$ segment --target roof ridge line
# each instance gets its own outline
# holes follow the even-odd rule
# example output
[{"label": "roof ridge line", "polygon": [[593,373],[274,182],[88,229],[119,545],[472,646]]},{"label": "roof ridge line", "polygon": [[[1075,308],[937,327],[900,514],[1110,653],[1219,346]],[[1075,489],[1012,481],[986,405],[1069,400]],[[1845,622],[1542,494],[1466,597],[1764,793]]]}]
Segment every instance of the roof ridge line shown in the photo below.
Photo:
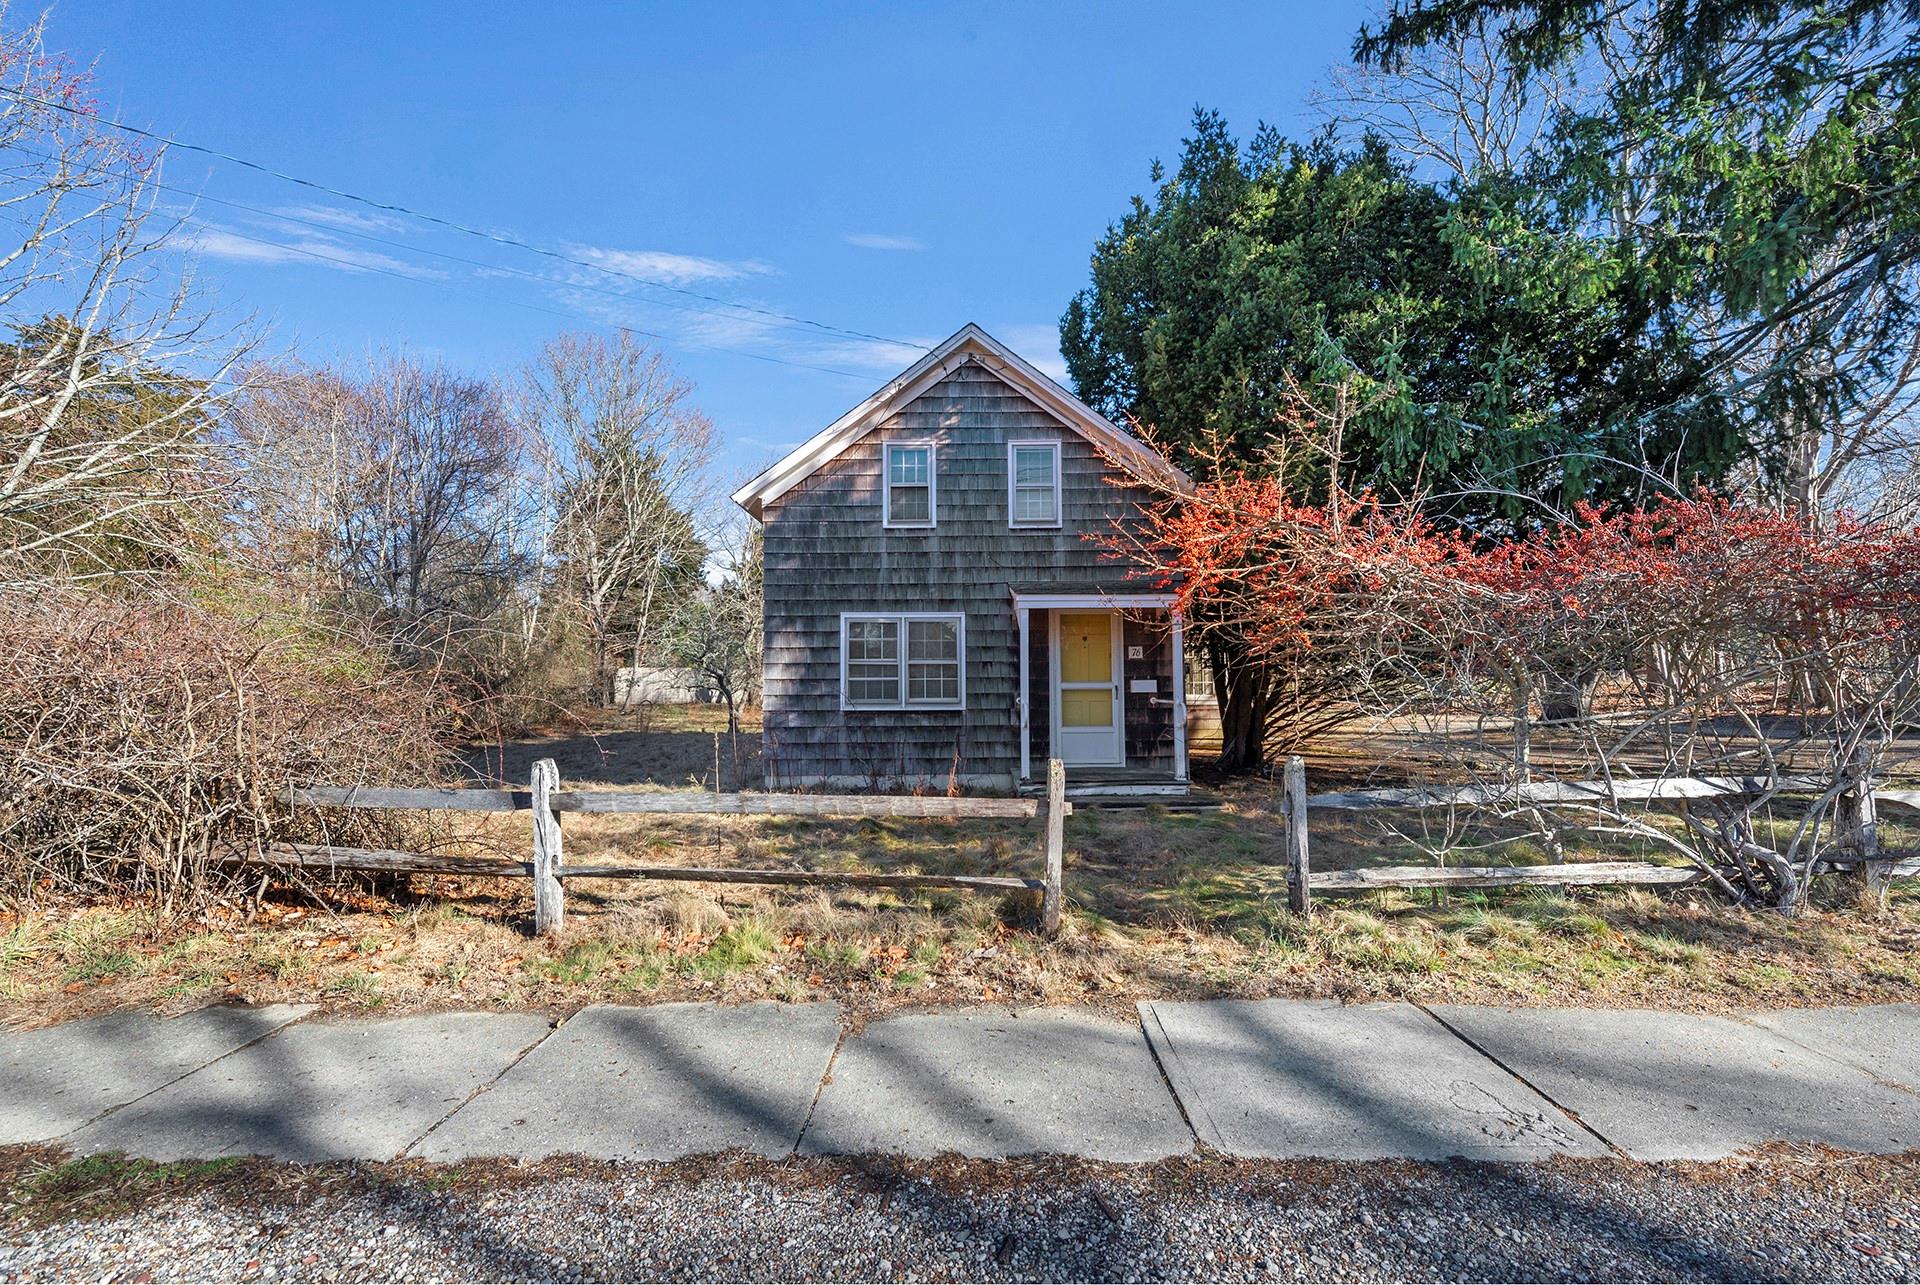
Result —
[{"label": "roof ridge line", "polygon": [[[1144,470],[1185,479],[1185,475],[1151,447],[1095,410],[974,322],[969,322],[825,428],[733,492],[732,500],[758,519],[765,504],[777,500],[870,431],[877,416],[897,410],[967,362],[986,357],[1002,362],[1009,369],[998,369],[987,360],[979,360],[981,366],[1091,442],[1118,457],[1131,456]],[[956,354],[962,354],[959,363],[946,364]]]}]

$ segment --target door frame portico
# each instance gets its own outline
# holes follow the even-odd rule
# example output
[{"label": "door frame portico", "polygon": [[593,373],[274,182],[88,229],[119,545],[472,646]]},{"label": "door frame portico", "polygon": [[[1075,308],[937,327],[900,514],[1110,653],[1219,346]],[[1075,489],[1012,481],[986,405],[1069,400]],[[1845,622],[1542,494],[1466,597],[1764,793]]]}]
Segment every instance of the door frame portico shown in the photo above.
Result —
[{"label": "door frame portico", "polygon": [[[1054,747],[1053,754],[1070,767],[1124,767],[1126,760],[1125,710],[1126,688],[1123,655],[1124,619],[1116,609],[1082,607],[1057,609],[1049,613],[1049,647],[1050,669],[1048,692],[1050,711],[1050,744]],[[1106,735],[1112,744],[1108,756],[1098,759],[1069,759],[1066,750],[1063,711],[1063,694],[1066,689],[1062,661],[1062,617],[1067,614],[1105,617],[1108,622],[1108,678],[1104,686],[1111,688],[1110,725]]]},{"label": "door frame portico", "polygon": [[[1034,712],[1030,707],[1031,612],[1092,611],[1164,610],[1170,614],[1173,673],[1172,689],[1176,780],[1184,782],[1189,778],[1185,726],[1183,622],[1172,593],[1136,592],[1068,592],[1010,589],[1017,634],[1019,687],[1016,694],[1020,745],[1020,780],[1033,780],[1031,728]],[[1057,724],[1053,711],[1058,691],[1057,675],[1048,674],[1049,708],[1041,712],[1048,716],[1050,735]],[[1124,714],[1126,696],[1123,664],[1119,716],[1122,760],[1125,754]],[[1058,651],[1052,643],[1055,620],[1050,616],[1047,654],[1051,666]],[[1123,616],[1116,628],[1116,646],[1124,647]]]}]

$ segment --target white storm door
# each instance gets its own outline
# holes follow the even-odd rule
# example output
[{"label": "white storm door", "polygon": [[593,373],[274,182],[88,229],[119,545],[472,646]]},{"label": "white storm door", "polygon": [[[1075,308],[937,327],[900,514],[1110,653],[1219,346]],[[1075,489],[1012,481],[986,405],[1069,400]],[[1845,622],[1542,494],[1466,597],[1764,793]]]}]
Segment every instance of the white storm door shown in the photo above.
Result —
[{"label": "white storm door", "polygon": [[1107,611],[1058,611],[1053,615],[1054,733],[1055,752],[1065,765],[1119,766],[1124,764],[1124,724],[1122,704],[1121,629],[1118,614]]}]

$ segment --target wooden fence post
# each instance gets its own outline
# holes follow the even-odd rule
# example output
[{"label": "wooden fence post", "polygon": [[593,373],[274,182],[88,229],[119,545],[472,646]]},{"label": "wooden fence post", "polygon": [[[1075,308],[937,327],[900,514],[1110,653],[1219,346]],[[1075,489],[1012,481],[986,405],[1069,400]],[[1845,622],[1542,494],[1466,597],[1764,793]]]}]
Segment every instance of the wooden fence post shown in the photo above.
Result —
[{"label": "wooden fence post", "polygon": [[1063,762],[1057,758],[1050,758],[1048,765],[1047,792],[1044,814],[1045,853],[1041,915],[1042,932],[1049,937],[1057,935],[1061,926],[1065,803],[1065,775]]},{"label": "wooden fence post", "polygon": [[563,859],[563,840],[559,817],[552,805],[552,796],[559,791],[559,772],[554,759],[540,759],[533,764],[531,776],[533,855],[534,926],[536,934],[546,936],[559,935],[564,925],[564,893],[558,874]]},{"label": "wooden fence post", "polygon": [[1288,900],[1290,910],[1302,916],[1311,916],[1311,905],[1308,817],[1306,803],[1307,796],[1304,759],[1297,754],[1287,758],[1284,771],[1284,805]]}]

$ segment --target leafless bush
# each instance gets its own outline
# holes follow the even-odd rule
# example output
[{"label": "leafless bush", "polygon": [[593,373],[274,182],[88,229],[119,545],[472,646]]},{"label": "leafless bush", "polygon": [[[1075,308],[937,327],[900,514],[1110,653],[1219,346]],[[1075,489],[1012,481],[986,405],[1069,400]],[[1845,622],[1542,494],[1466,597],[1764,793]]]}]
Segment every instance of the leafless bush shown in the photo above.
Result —
[{"label": "leafless bush", "polygon": [[358,814],[325,836],[311,810],[293,816],[283,794],[295,782],[414,783],[433,777],[446,759],[446,701],[420,680],[388,670],[383,659],[324,636],[305,619],[271,611],[242,612],[145,595],[136,601],[74,591],[0,594],[10,638],[0,658],[0,896],[18,902],[44,890],[151,895],[170,911],[189,907],[232,883],[225,861],[268,842],[315,840],[405,847],[411,824],[385,813]]}]

